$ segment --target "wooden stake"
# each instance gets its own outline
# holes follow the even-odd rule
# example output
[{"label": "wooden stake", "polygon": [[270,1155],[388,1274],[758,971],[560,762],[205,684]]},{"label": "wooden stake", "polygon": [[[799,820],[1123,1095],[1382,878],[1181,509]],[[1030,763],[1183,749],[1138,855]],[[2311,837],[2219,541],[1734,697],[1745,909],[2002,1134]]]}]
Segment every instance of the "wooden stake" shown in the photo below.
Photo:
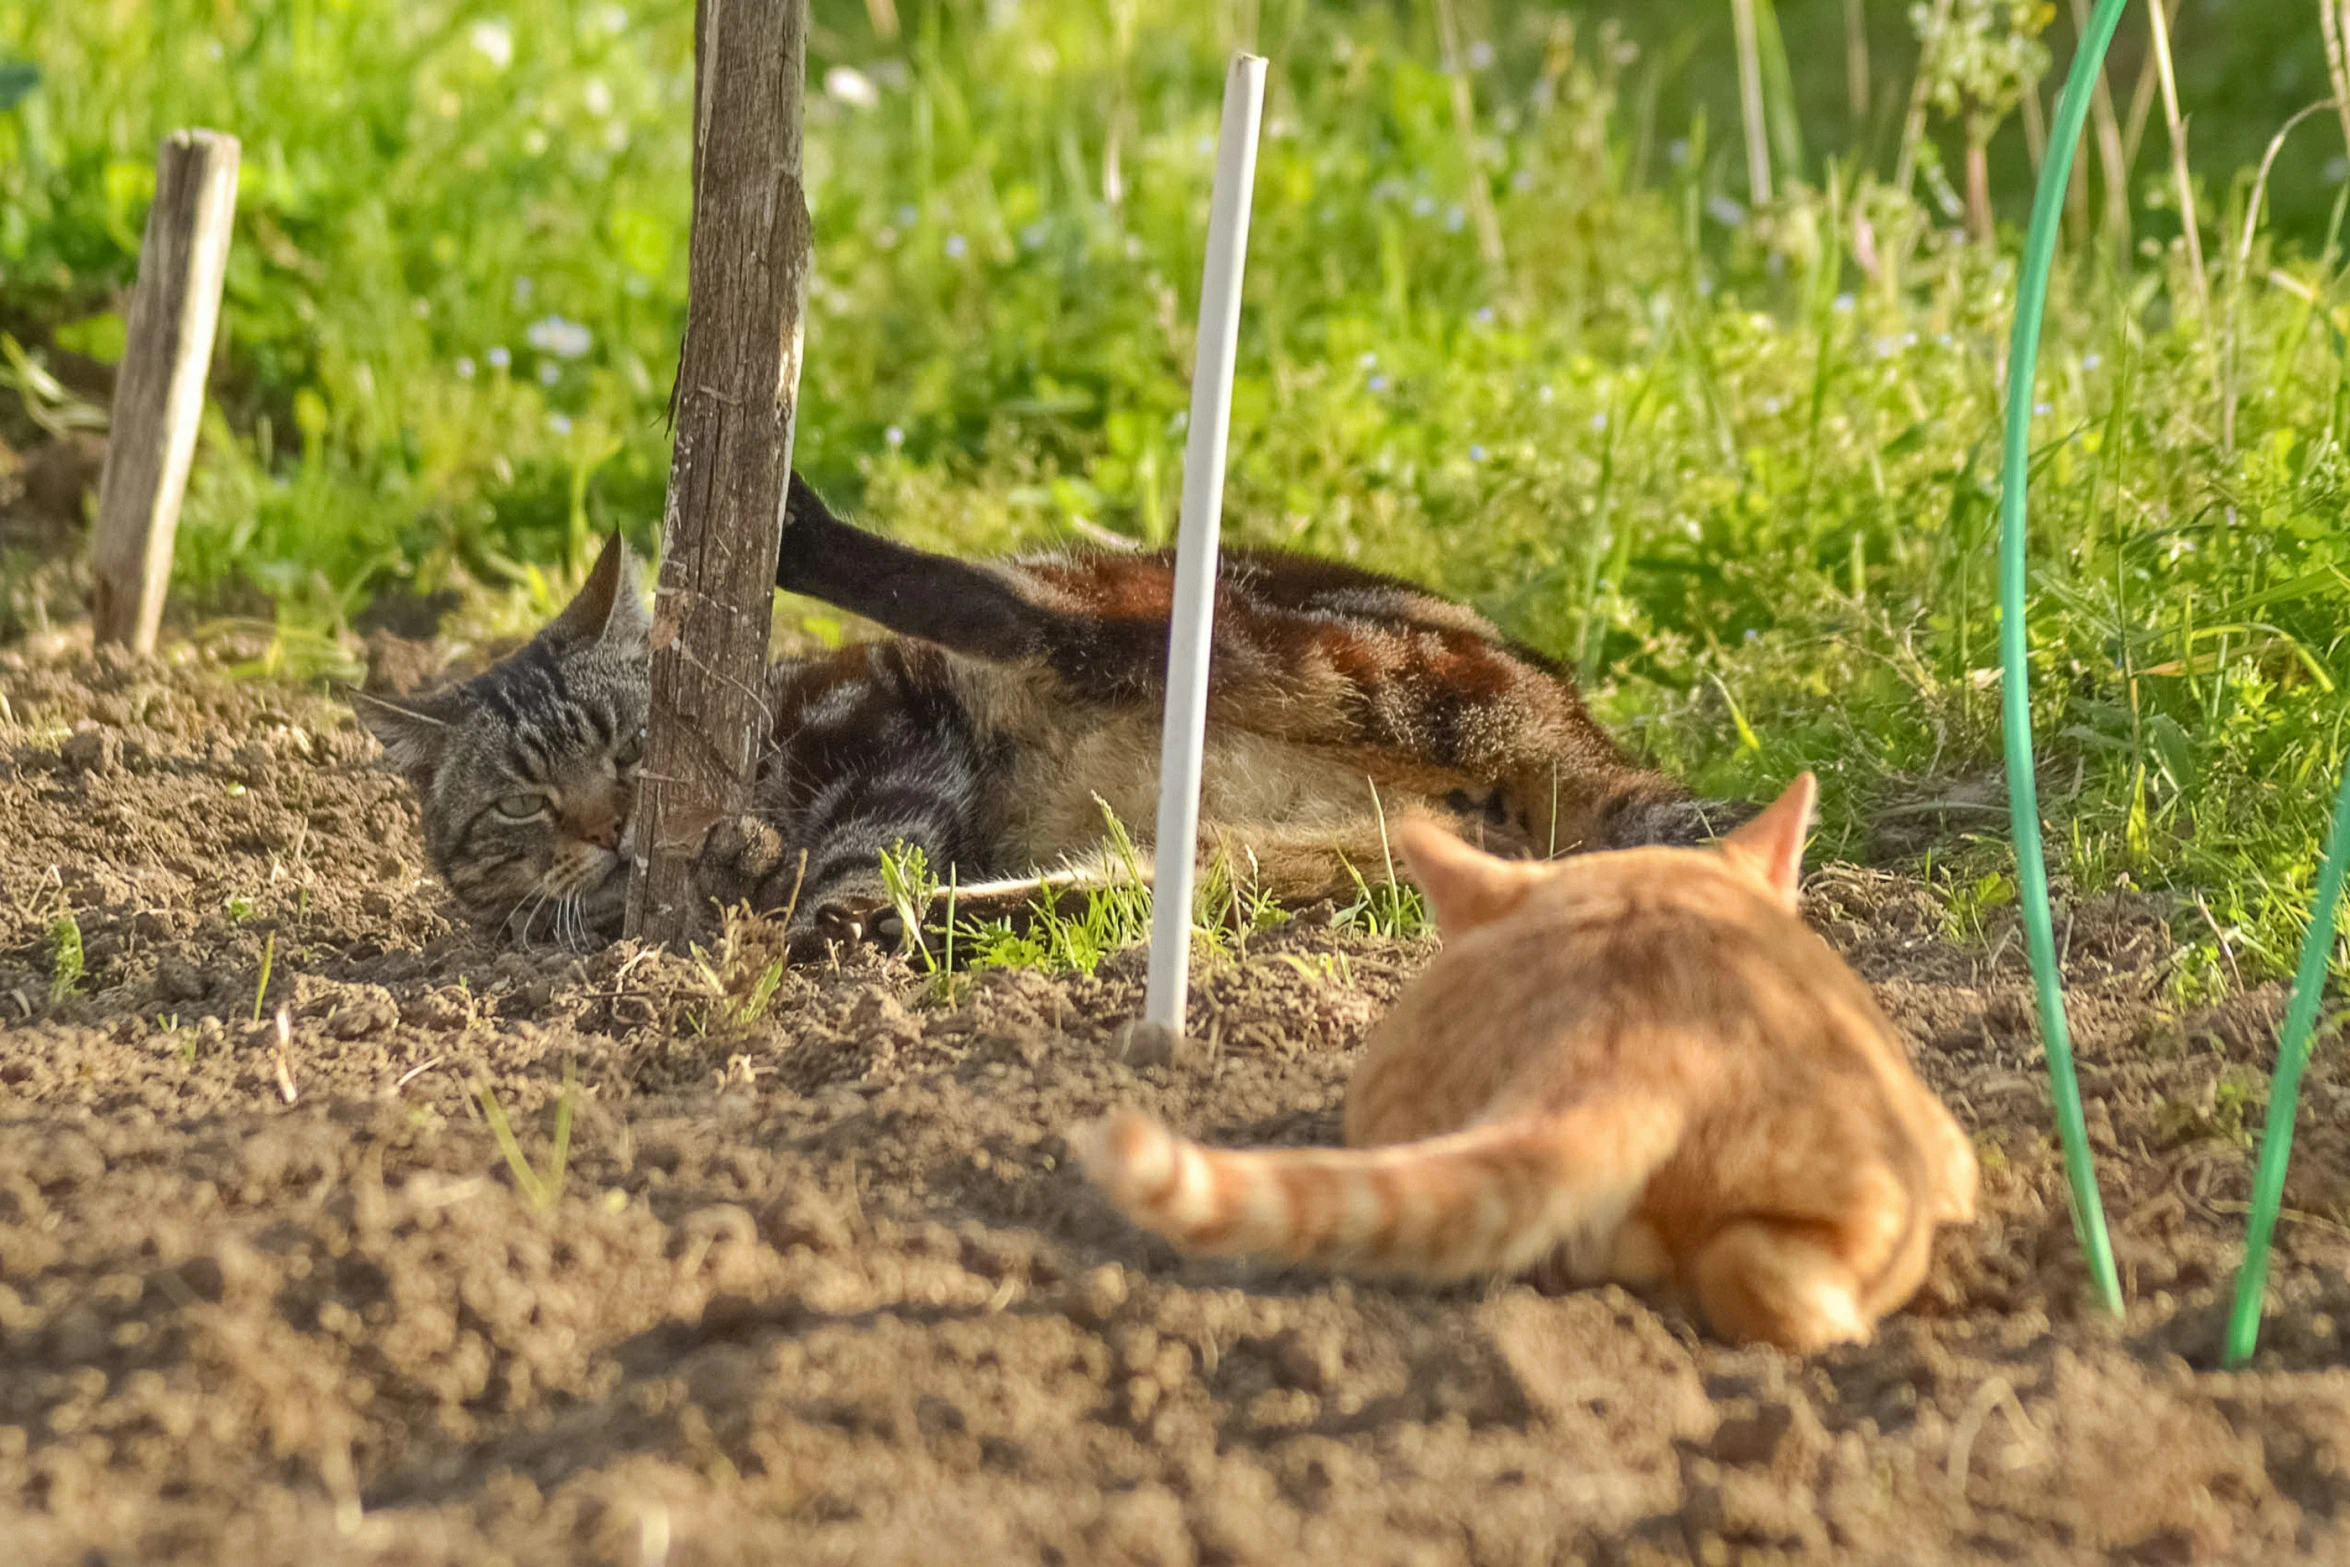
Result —
[{"label": "wooden stake", "polygon": [[689,263],[689,313],[673,402],[676,430],[651,638],[651,706],[628,909],[628,931],[651,941],[675,942],[695,923],[693,857],[709,825],[744,808],[765,737],[762,694],[775,574],[792,448],[812,232],[801,178],[806,0],[705,0],[697,9],[695,185]]},{"label": "wooden stake", "polygon": [[185,129],[166,138],[159,149],[155,198],[148,216],[117,381],[92,543],[94,631],[98,641],[125,644],[142,655],[154,650],[171,566],[177,522],[201,417],[234,215],[241,146],[233,135]]}]

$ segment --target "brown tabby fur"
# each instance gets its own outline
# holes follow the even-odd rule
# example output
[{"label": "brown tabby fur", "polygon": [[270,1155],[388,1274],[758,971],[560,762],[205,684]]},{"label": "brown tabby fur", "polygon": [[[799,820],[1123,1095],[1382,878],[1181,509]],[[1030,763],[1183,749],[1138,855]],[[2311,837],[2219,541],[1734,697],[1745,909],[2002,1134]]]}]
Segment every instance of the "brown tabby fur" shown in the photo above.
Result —
[{"label": "brown tabby fur", "polygon": [[[1144,835],[1155,817],[1173,566],[1168,552],[1077,552],[977,563],[921,552],[843,522],[795,475],[777,585],[856,612],[896,636],[774,669],[768,695],[774,738],[749,815],[714,832],[702,858],[704,887],[720,901],[778,908],[794,890],[819,933],[889,914],[876,880],[877,853],[896,839],[923,846],[935,871],[954,864],[965,886],[1081,859],[1101,841],[1104,807]],[[1224,852],[1257,891],[1287,903],[1340,894],[1387,858],[1384,814],[1410,808],[1443,815],[1492,849],[1522,857],[1652,842],[1697,842],[1751,812],[1744,806],[1697,800],[1671,778],[1635,766],[1588,715],[1567,672],[1465,608],[1388,577],[1309,557],[1236,549],[1224,553],[1217,576],[1202,814],[1207,853]]]},{"label": "brown tabby fur", "polygon": [[1967,1136],[1911,1070],[1902,1045],[1861,980],[1796,915],[1796,888],[1815,787],[1809,774],[1714,850],[1646,848],[1537,864],[1492,859],[1422,820],[1404,824],[1400,844],[1446,935],[1446,947],[1374,1033],[1348,1093],[1345,1150],[1211,1151],[1128,1111],[1077,1132],[1083,1164],[1126,1214],[1189,1251],[1315,1262],[1433,1280],[1537,1271],[1548,1281],[1658,1287],[1692,1301],[1719,1334],[1804,1351],[1868,1337],[1924,1280],[1935,1224],[1972,1219],[1977,1169]]}]

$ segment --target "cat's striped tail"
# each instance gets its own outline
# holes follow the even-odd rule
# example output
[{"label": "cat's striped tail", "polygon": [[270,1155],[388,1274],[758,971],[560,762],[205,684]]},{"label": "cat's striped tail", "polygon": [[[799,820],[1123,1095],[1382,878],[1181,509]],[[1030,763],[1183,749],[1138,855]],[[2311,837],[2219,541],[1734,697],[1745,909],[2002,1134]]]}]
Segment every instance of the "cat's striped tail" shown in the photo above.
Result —
[{"label": "cat's striped tail", "polygon": [[1422,1141],[1369,1148],[1211,1149],[1175,1134],[1148,1117],[1127,1109],[1073,1131],[1070,1139],[1084,1169],[1126,1216],[1191,1253],[1302,1263],[1433,1281],[1524,1272],[1563,1247],[1599,1259],[1655,1170],[1672,1154],[1683,1120],[1676,1106],[1643,1096],[1622,1095],[1584,1102],[1555,1113],[1517,1117]]}]

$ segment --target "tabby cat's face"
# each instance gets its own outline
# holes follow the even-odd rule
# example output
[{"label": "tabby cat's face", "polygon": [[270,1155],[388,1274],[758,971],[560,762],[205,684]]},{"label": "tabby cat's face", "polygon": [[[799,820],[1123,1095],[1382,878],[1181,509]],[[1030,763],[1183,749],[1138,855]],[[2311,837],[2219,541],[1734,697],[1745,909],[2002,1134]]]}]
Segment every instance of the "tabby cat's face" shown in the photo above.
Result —
[{"label": "tabby cat's face", "polygon": [[418,793],[426,846],[436,870],[474,921],[520,940],[549,939],[568,945],[619,934],[634,843],[630,832],[648,697],[647,624],[623,547],[615,537],[570,606],[525,646],[468,683],[413,700],[361,699],[358,714]]}]

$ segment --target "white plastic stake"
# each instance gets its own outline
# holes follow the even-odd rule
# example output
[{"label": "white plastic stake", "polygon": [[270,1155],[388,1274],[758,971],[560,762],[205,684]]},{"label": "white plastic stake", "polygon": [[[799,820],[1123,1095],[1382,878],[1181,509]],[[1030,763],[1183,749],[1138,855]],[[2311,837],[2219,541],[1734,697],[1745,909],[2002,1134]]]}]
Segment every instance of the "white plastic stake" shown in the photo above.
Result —
[{"label": "white plastic stake", "polygon": [[1185,1020],[1213,607],[1235,353],[1266,68],[1263,57],[1237,52],[1228,70],[1207,238],[1177,545],[1161,760],[1161,791],[1154,845],[1154,915],[1144,1020],[1180,1036]]}]

